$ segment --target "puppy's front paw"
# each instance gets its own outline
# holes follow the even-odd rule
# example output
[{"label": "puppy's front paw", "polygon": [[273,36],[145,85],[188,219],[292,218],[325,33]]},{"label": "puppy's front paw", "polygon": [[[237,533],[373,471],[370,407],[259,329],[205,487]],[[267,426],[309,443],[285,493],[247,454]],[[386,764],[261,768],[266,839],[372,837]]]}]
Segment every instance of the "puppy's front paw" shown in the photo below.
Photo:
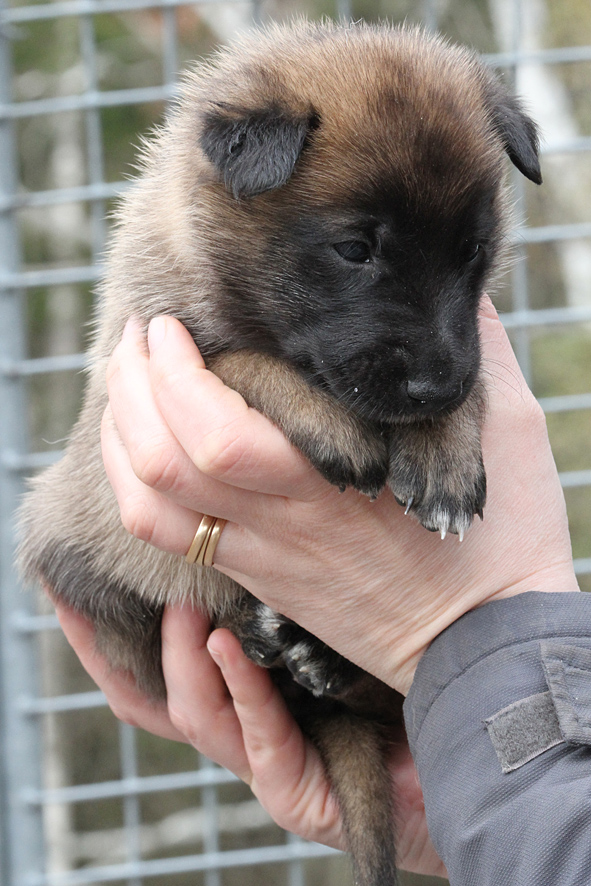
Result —
[{"label": "puppy's front paw", "polygon": [[350,486],[372,497],[376,497],[386,483],[388,474],[388,439],[380,429],[360,419],[328,393],[309,385],[295,369],[281,360],[251,351],[240,351],[218,355],[209,361],[209,367],[228,385],[241,394],[249,405],[264,414],[278,426],[290,441],[330,483],[342,488]]},{"label": "puppy's front paw", "polygon": [[291,435],[290,439],[320,473],[332,484],[342,489],[350,486],[372,498],[376,497],[386,484],[389,470],[389,457],[387,440],[379,431],[359,424],[352,419],[350,421],[339,423],[328,431],[321,426],[307,429],[304,435]]},{"label": "puppy's front paw", "polygon": [[428,530],[440,532],[443,539],[448,532],[457,534],[461,540],[471,525],[475,514],[482,518],[486,497],[486,477],[480,449],[463,453],[455,452],[450,455],[440,448],[433,451],[430,447],[418,449],[392,445],[389,484],[398,502]]},{"label": "puppy's front paw", "polygon": [[397,500],[429,530],[440,532],[443,538],[447,532],[456,533],[461,539],[472,523],[475,514],[482,518],[486,497],[486,477],[483,463],[480,438],[484,409],[482,392],[478,384],[459,407],[448,415],[398,426],[393,433],[390,443],[390,463],[389,484]]},{"label": "puppy's front paw", "polygon": [[396,498],[408,513],[412,513],[424,527],[431,531],[440,532],[443,539],[448,532],[457,534],[461,541],[471,525],[475,514],[482,518],[486,497],[486,476],[481,463],[481,470],[468,476],[453,476],[444,472],[432,472],[422,477],[415,472],[411,479],[409,470],[403,478],[397,471],[390,479],[390,484]]},{"label": "puppy's front paw", "polygon": [[304,453],[316,469],[332,484],[342,489],[350,486],[372,498],[377,496],[386,483],[389,469],[387,455],[380,452],[370,451],[353,453],[346,453],[339,451],[328,441],[313,441],[300,448],[307,449]]}]

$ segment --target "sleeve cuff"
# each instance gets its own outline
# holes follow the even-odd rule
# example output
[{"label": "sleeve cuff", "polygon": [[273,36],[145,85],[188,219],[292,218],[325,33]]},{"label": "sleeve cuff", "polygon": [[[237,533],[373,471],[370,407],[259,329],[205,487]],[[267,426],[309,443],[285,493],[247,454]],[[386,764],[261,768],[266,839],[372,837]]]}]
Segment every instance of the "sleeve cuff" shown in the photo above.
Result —
[{"label": "sleeve cuff", "polygon": [[[407,734],[423,792],[431,838],[450,875],[450,882],[459,886],[486,886],[501,883],[578,885],[591,882],[591,816],[591,595],[581,593],[551,594],[532,592],[487,604],[463,616],[433,642],[421,660],[404,707]],[[562,872],[558,880],[547,871],[558,863]]]}]

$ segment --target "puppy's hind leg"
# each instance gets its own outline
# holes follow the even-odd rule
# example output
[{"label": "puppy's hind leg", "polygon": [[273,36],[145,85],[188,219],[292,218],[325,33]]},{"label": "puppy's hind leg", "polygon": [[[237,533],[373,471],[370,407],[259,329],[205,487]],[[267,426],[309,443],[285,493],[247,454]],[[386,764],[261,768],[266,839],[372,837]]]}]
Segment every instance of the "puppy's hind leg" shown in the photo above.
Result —
[{"label": "puppy's hind leg", "polygon": [[384,722],[389,722],[396,712],[397,694],[342,657],[296,624],[246,593],[242,599],[217,623],[230,629],[241,641],[244,652],[258,664],[269,668],[295,718],[319,750],[341,813],[344,830],[354,866],[356,886],[394,886],[397,882],[391,781],[386,762],[387,743],[384,728],[362,715],[367,708],[386,713]]},{"label": "puppy's hind leg", "polygon": [[164,606],[144,601],[130,586],[97,571],[90,556],[80,548],[61,546],[52,551],[47,551],[43,580],[50,589],[53,597],[88,618],[95,628],[97,650],[105,656],[111,668],[132,674],[139,690],[153,700],[160,700],[167,697],[161,662],[161,624]]},{"label": "puppy's hind leg", "polygon": [[290,619],[273,610],[247,592],[217,621],[217,625],[228,627],[240,641],[244,652],[255,663],[268,668],[285,668],[297,684],[317,697],[339,698],[347,693],[364,672]]}]

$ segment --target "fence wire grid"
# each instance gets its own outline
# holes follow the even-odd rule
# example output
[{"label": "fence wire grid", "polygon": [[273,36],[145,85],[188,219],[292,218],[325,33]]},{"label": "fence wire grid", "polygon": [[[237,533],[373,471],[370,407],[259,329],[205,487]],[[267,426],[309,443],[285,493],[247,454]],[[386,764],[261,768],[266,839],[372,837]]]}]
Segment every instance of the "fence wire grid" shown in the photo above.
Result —
[{"label": "fence wire grid", "polygon": [[105,217],[123,188],[133,153],[129,146],[158,116],[174,92],[179,71],[192,55],[202,55],[237,28],[302,11],[345,18],[392,16],[417,20],[474,45],[514,83],[543,129],[544,198],[515,174],[516,222],[513,234],[518,259],[501,284],[496,300],[524,371],[545,410],[569,509],[577,569],[583,589],[591,589],[591,284],[591,21],[575,19],[570,33],[543,0],[436,0],[420,3],[338,2],[329,8],[306,9],[291,3],[185,3],[175,0],[61,0],[26,4],[0,0],[0,880],[3,886],[69,886],[94,883],[227,885],[257,883],[297,886],[349,883],[348,869],[340,854],[282,833],[231,774],[187,749],[151,737],[113,720],[103,696],[80,671],[59,632],[56,619],[35,594],[22,592],[14,568],[14,515],[27,475],[56,459],[79,404],[85,331],[108,228]]}]

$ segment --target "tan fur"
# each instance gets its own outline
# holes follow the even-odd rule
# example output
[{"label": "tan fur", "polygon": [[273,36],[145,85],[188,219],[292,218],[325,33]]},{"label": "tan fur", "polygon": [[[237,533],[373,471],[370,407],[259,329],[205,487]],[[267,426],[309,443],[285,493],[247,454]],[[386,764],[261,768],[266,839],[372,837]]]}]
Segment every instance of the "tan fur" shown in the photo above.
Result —
[{"label": "tan fur", "polygon": [[292,442],[306,455],[310,447],[328,461],[347,452],[357,471],[363,472],[365,465],[387,457],[386,440],[370,426],[362,422],[329,395],[318,389],[311,389],[298,373],[281,361],[265,355],[244,351],[213,358],[209,367],[226,385],[241,392],[249,404],[266,415],[289,436]]}]

